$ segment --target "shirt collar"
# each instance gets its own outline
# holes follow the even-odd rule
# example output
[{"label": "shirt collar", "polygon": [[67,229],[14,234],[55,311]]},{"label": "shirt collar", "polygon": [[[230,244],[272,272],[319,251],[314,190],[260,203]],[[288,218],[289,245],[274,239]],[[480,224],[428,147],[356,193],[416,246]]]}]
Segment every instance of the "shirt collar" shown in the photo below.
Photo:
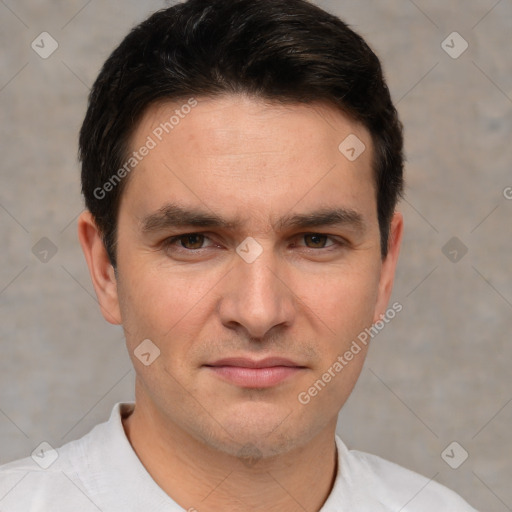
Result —
[{"label": "shirt collar", "polygon": [[[96,426],[83,440],[83,456],[87,463],[87,491],[95,503],[103,510],[151,510],[155,512],[184,512],[182,508],[173,501],[156,483],[138,458],[125,433],[122,420],[133,412],[136,402],[122,402],[115,404],[108,422]],[[340,438],[336,436],[336,443],[338,462],[337,474],[331,493],[319,512],[339,512],[341,504],[346,511],[372,510],[374,512],[389,510],[371,496],[368,487],[360,485],[361,469],[357,460],[347,448]],[[120,491],[113,492],[114,488]]]},{"label": "shirt collar", "polygon": [[85,439],[83,447],[88,466],[87,482],[88,492],[95,504],[102,510],[149,510],[157,512],[179,512],[183,511],[156,483],[140,461],[126,436],[122,422],[122,418],[130,415],[135,406],[134,402],[116,403],[108,422],[96,426]]}]

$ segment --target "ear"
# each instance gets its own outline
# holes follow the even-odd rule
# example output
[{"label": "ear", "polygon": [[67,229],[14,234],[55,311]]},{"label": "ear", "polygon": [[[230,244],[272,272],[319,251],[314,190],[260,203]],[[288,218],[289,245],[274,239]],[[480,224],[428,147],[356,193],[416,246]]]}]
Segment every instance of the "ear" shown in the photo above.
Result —
[{"label": "ear", "polygon": [[401,246],[403,231],[403,217],[401,213],[395,212],[391,222],[388,246],[388,252],[382,264],[377,301],[374,316],[373,322],[380,320],[382,315],[384,315],[391,295],[395,275],[395,271]]},{"label": "ear", "polygon": [[117,288],[117,283],[114,269],[110,261],[99,230],[93,218],[92,214],[88,211],[84,211],[80,216],[78,220],[78,235],[87,263],[92,281],[101,310],[104,317],[108,322],[117,325],[122,323],[121,319]]}]

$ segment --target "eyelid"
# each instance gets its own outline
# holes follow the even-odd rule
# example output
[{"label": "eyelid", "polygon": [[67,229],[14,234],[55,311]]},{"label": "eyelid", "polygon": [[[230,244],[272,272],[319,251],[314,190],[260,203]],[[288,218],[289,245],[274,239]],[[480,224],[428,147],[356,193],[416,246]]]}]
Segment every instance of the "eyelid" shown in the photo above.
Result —
[{"label": "eyelid", "polygon": [[[163,240],[162,247],[167,248],[173,245],[176,250],[184,252],[192,253],[201,251],[210,247],[215,246],[215,243],[209,235],[205,232],[198,231],[196,232],[192,231],[175,235],[174,235]],[[307,232],[302,232],[297,234],[292,237],[293,240],[302,239],[306,236],[316,235],[325,237],[333,243],[325,247],[316,248],[308,247],[305,244],[297,245],[305,249],[318,252],[322,251],[326,251],[333,248],[338,248],[346,246],[350,244],[350,242],[344,238],[339,236],[333,235],[319,231],[311,231]],[[174,244],[186,236],[200,235],[211,242],[208,246],[197,249],[187,249]]]},{"label": "eyelid", "polygon": [[326,237],[331,243],[323,247],[316,248],[314,247],[309,247],[303,242],[296,245],[299,249],[310,256],[315,254],[319,257],[332,255],[344,250],[354,247],[352,243],[346,238],[336,235],[331,235],[319,232],[302,233],[299,238],[301,238],[307,235],[318,235]]},{"label": "eyelid", "polygon": [[[199,235],[203,236],[205,240],[210,240],[210,242],[213,242],[207,234],[203,232],[187,232],[180,234],[171,236],[162,241],[162,246],[165,248],[172,246],[181,239],[182,239],[188,236]],[[192,253],[193,252],[197,252],[212,246],[214,243],[206,247],[202,247],[199,249],[187,249],[183,247],[175,246],[178,250],[184,251]]]},{"label": "eyelid", "polygon": [[348,241],[339,236],[331,235],[326,233],[311,231],[313,232],[306,232],[298,234],[293,238],[298,238],[302,239],[306,236],[313,236],[315,235],[325,237],[333,243],[326,247],[317,249],[304,246],[306,249],[310,249],[318,251],[318,250],[325,249],[338,245],[339,246],[347,245]]}]

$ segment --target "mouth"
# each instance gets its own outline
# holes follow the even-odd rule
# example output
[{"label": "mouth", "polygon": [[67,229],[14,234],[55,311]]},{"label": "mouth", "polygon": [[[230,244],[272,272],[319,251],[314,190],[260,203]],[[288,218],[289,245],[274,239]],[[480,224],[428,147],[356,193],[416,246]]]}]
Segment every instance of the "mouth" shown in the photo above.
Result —
[{"label": "mouth", "polygon": [[230,358],[222,359],[203,366],[212,372],[218,377],[237,386],[247,388],[267,388],[275,386],[297,375],[307,368],[289,359],[275,357],[271,357],[260,360],[256,360],[248,358]]}]

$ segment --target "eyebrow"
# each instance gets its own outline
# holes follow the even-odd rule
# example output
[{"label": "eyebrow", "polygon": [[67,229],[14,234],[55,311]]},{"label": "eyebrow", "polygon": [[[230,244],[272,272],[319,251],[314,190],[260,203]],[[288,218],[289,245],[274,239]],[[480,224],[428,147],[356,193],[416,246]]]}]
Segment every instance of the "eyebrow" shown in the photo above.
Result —
[{"label": "eyebrow", "polygon": [[[194,227],[233,230],[239,228],[245,224],[240,216],[229,221],[213,213],[193,208],[185,208],[173,203],[168,203],[157,211],[142,218],[141,222],[142,232],[148,234],[172,228]],[[274,229],[281,231],[288,229],[301,229],[328,226],[348,227],[358,231],[365,231],[366,224],[361,214],[352,209],[340,208],[324,208],[313,212],[286,215],[273,224]]]}]

